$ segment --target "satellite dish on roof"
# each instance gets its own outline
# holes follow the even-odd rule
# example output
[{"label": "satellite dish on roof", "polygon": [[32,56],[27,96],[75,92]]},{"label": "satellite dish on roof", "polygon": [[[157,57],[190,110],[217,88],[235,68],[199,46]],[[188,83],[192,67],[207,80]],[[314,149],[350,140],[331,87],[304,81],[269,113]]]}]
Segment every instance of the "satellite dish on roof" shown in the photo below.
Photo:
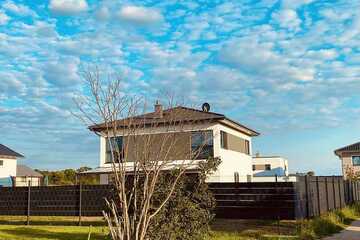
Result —
[{"label": "satellite dish on roof", "polygon": [[202,104],[202,110],[205,112],[209,112],[210,111],[210,107],[209,103],[206,102]]}]

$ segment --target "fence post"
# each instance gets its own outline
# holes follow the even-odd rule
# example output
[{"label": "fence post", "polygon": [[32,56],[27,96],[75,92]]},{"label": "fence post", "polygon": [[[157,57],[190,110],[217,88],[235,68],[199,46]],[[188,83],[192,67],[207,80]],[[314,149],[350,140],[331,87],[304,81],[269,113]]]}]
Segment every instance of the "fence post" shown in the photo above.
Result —
[{"label": "fence post", "polygon": [[353,199],[353,195],[352,184],[351,180],[348,180],[349,190],[349,203],[352,203]]},{"label": "fence post", "polygon": [[357,200],[356,187],[356,182],[352,182],[352,203],[356,201]]},{"label": "fence post", "polygon": [[342,199],[341,195],[342,195],[341,189],[341,185],[340,182],[341,182],[340,178],[338,178],[338,182],[339,194],[340,208],[342,208]]},{"label": "fence post", "polygon": [[316,178],[316,182],[317,194],[317,198],[318,212],[319,216],[321,215],[321,211],[320,206],[321,208],[320,203],[320,194],[319,190],[320,192],[319,183],[319,179],[317,175]]},{"label": "fence post", "polygon": [[278,182],[278,176],[279,175],[275,174],[275,182]]},{"label": "fence post", "polygon": [[328,188],[328,184],[327,177],[325,177],[325,184],[326,198],[326,202],[327,206],[326,204],[327,208],[326,206],[327,211],[329,211],[329,203]]},{"label": "fence post", "polygon": [[80,181],[79,183],[79,211],[78,216],[79,214],[79,220],[78,225],[81,226],[82,209],[82,185]]},{"label": "fence post", "polygon": [[308,190],[309,192],[308,185],[308,177],[306,174],[305,179],[305,189],[306,195],[305,193],[306,201],[306,218],[309,219],[310,217],[309,201],[309,195]]},{"label": "fence post", "polygon": [[32,182],[28,181],[28,189],[27,204],[27,225],[30,225],[30,214],[31,198],[31,183]]},{"label": "fence post", "polygon": [[335,180],[334,176],[332,176],[332,180],[333,190],[333,195],[334,209],[336,209],[336,199],[335,184]]},{"label": "fence post", "polygon": [[358,200],[358,183],[356,180],[354,183],[354,189],[355,195],[354,202],[357,202]]},{"label": "fence post", "polygon": [[357,182],[355,182],[357,181],[353,182],[353,187],[352,185],[353,189],[353,202],[356,202],[357,200]]}]

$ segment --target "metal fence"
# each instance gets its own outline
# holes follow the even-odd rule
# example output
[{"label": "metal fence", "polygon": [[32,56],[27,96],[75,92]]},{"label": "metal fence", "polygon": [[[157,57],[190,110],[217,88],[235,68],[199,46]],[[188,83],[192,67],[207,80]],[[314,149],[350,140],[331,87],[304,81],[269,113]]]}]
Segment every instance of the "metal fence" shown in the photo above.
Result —
[{"label": "metal fence", "polygon": [[[216,217],[221,218],[256,219],[297,219],[308,218],[319,215],[333,209],[340,208],[360,200],[360,187],[359,182],[346,181],[341,177],[311,177],[307,176],[298,178],[296,182],[262,182],[240,183],[209,183],[210,189],[213,193],[217,202],[217,206],[215,210]],[[113,185],[73,185],[70,186],[13,187],[0,187],[0,215],[55,216],[79,216],[79,221],[84,216],[101,216],[103,211],[106,207],[105,200],[114,197]]]}]

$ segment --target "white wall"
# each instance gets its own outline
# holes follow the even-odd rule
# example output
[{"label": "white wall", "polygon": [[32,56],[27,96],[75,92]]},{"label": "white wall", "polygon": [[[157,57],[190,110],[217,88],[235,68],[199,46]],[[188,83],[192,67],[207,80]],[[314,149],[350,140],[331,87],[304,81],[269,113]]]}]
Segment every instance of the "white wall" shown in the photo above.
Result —
[{"label": "white wall", "polygon": [[[233,129],[221,124],[217,124],[212,127],[214,135],[214,157],[220,157],[222,162],[218,169],[218,173],[214,174],[214,177],[218,177],[213,179],[211,176],[208,181],[233,182],[234,182],[234,175],[236,171],[239,174],[241,182],[248,181],[247,175],[252,175],[252,144],[251,137]],[[249,141],[250,155],[243,153],[226,149],[221,148],[221,142],[220,131],[223,131],[233,135],[244,139]]]},{"label": "white wall", "polygon": [[253,164],[256,165],[262,165],[269,164],[271,165],[271,169],[270,171],[262,170],[257,170],[253,171],[254,176],[273,176],[276,174],[279,176],[288,176],[289,167],[288,166],[288,160],[284,158],[276,156],[270,157],[262,156],[264,157],[259,156],[261,157],[254,157],[253,160]]},{"label": "white wall", "polygon": [[37,177],[27,177],[23,176],[25,177],[16,177],[15,180],[15,185],[16,187],[27,186],[29,185],[29,181],[31,185],[32,186],[40,186],[41,184],[41,178]]},{"label": "white wall", "polygon": [[0,166],[0,178],[4,178],[12,176],[16,176],[17,162],[17,160],[15,159],[4,158],[0,158],[3,162],[3,164],[4,165]]},{"label": "white wall", "polygon": [[[252,146],[251,137],[244,134],[231,128],[219,123],[209,123],[207,124],[202,124],[183,126],[181,128],[177,128],[173,126],[173,129],[166,128],[146,129],[142,129],[136,134],[152,134],[172,132],[183,131],[209,130],[213,130],[214,140],[214,157],[220,157],[222,162],[218,169],[218,171],[210,176],[209,175],[208,181],[213,182],[234,182],[234,173],[237,172],[240,176],[240,181],[248,181],[248,175],[252,175]],[[250,151],[250,155],[234,151],[221,148],[220,137],[220,131],[224,131],[235,136],[240,137],[249,141]],[[101,136],[100,143],[100,167],[110,167],[113,165],[109,163],[105,163],[105,155],[106,144],[105,137]],[[126,135],[126,132],[123,132],[118,135]],[[103,182],[106,182],[105,176],[103,176]],[[129,165],[132,163],[128,163]]]}]

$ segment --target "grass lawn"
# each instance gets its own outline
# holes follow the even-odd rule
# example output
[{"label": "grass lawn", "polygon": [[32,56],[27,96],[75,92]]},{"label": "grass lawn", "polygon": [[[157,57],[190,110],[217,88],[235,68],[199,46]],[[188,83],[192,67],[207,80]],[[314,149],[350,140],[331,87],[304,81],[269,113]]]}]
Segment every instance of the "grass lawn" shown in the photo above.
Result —
[{"label": "grass lawn", "polygon": [[27,239],[35,240],[88,240],[89,228],[91,228],[91,240],[102,240],[106,239],[106,233],[107,231],[105,227],[101,227],[99,226],[95,227],[83,226],[85,227],[73,226],[31,226],[9,225],[0,225],[0,240],[29,240]]},{"label": "grass lawn", "polygon": [[[82,227],[76,226],[78,219],[77,217],[31,217],[31,226],[25,226],[26,217],[20,216],[0,216],[0,240],[21,240],[25,239],[42,240],[87,240],[89,232],[91,232],[91,240],[106,240],[107,229],[102,218],[82,218]],[[284,237],[295,234],[295,221],[281,221],[279,225],[274,221],[233,220],[216,220],[212,225],[212,232],[208,240],[231,240],[254,239],[294,239],[294,237]],[[279,231],[282,237],[278,236]]]},{"label": "grass lawn", "polygon": [[[10,225],[0,225],[0,240],[25,240],[29,239],[36,240],[84,240],[88,239],[89,230],[91,233],[91,240],[103,240],[107,239],[106,237],[107,231],[106,227],[102,226],[91,227],[87,226],[81,226],[83,227],[75,226],[32,226]],[[215,240],[226,240],[259,239],[294,239],[293,237],[291,238],[283,237],[281,238],[273,236],[262,236],[255,232],[238,233],[234,232],[217,231],[213,231],[212,236],[208,239]]]},{"label": "grass lawn", "polygon": [[83,226],[76,226],[78,222],[78,217],[61,217],[57,216],[51,217],[45,217],[35,216],[31,217],[31,226],[25,226],[26,217],[22,216],[0,216],[0,240],[23,240],[27,239],[38,240],[87,240],[89,232],[91,232],[91,240],[106,240],[107,228],[101,217],[93,217],[91,218],[83,217],[82,222]]},{"label": "grass lawn", "polygon": [[[314,219],[301,221],[279,221],[239,220],[222,220],[218,219],[213,222],[211,226],[211,235],[207,238],[211,240],[279,240],[302,239],[311,240],[320,238],[340,231],[354,220],[360,217],[360,204],[356,204],[339,210],[335,210]],[[31,226],[25,226],[26,217],[20,216],[0,216],[0,240],[23,240],[27,239],[38,240],[87,240],[90,232],[92,240],[105,240],[108,232],[103,219],[98,217],[86,218],[82,219],[82,226],[76,226],[78,222],[78,217],[31,217]]]},{"label": "grass lawn", "polygon": [[283,240],[288,239],[296,239],[297,230],[298,223],[295,221],[279,221],[281,222],[273,221],[245,220],[232,220],[218,219],[213,222],[212,227],[212,236],[211,240],[234,240],[251,239],[262,240],[279,239]]}]

